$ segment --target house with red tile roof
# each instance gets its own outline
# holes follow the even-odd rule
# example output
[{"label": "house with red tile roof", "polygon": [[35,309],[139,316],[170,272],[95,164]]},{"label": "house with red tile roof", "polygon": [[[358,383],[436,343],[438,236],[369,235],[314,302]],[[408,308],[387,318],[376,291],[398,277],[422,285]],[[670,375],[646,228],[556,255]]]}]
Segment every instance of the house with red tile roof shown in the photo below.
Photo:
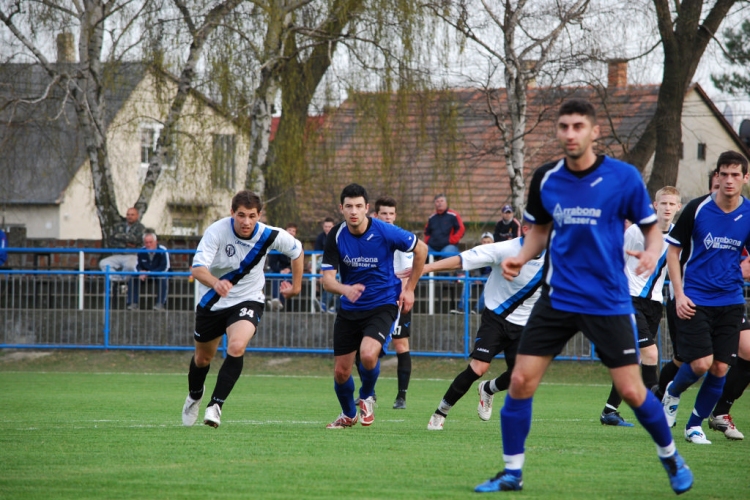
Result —
[{"label": "house with red tile roof", "polygon": [[[326,217],[338,215],[339,193],[347,183],[356,182],[366,186],[372,202],[380,195],[393,196],[399,203],[399,224],[419,232],[433,209],[433,196],[438,193],[446,193],[449,204],[477,234],[491,229],[499,218],[502,206],[512,201],[502,135],[488,106],[489,101],[496,111],[506,109],[505,89],[451,89],[447,90],[401,93],[356,93],[326,117],[317,131],[317,141],[309,147],[310,177],[299,190],[298,201],[304,218],[313,223]],[[528,88],[525,176],[527,180],[534,169],[562,156],[555,138],[556,113],[561,102],[572,97],[586,97],[596,106],[601,132],[597,147],[598,152],[621,158],[635,144],[656,110],[659,85],[627,85],[627,64],[617,60],[610,65],[608,85],[599,87]],[[683,118],[683,155],[677,184],[685,199],[695,198],[707,190],[707,177],[721,151],[729,149],[750,153],[699,84],[693,84],[686,94]],[[644,179],[649,178],[651,164],[644,169]]]}]

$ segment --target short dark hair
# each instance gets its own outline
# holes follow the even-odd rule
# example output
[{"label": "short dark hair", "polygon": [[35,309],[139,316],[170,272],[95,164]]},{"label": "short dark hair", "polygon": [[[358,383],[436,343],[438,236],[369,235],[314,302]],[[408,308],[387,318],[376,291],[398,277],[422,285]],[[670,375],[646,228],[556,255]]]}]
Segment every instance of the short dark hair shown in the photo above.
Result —
[{"label": "short dark hair", "polygon": [[740,165],[742,169],[742,174],[745,175],[748,173],[748,160],[741,154],[737,152],[729,150],[722,153],[719,156],[716,167],[715,172],[719,173],[721,166]]},{"label": "short dark hair", "polygon": [[362,186],[356,183],[352,183],[345,187],[342,191],[340,198],[340,202],[343,206],[344,198],[352,198],[363,197],[366,204],[368,203],[368,197],[366,189]]},{"label": "short dark hair", "polygon": [[565,101],[560,107],[558,113],[558,118],[562,116],[576,114],[582,115],[588,117],[593,125],[595,124],[597,119],[596,114],[596,110],[592,104],[588,100],[580,98],[575,98]]},{"label": "short dark hair", "polygon": [[708,173],[708,188],[709,192],[710,192],[713,186],[713,181],[714,179],[718,174],[717,170],[713,170]]},{"label": "short dark hair", "polygon": [[260,214],[263,205],[259,196],[253,192],[248,190],[242,190],[235,195],[232,200],[231,207],[232,211],[236,213],[240,206],[249,209],[255,208]]},{"label": "short dark hair", "polygon": [[376,200],[375,205],[375,212],[378,213],[381,207],[385,206],[386,207],[392,207],[395,209],[397,206],[396,201],[393,197],[383,196]]},{"label": "short dark hair", "polygon": [[298,225],[296,223],[290,222],[286,224],[285,229],[294,228],[294,229],[298,229]]},{"label": "short dark hair", "polygon": [[324,219],[323,222],[324,223],[328,222],[333,223],[335,224],[335,220],[331,217],[329,216]]}]

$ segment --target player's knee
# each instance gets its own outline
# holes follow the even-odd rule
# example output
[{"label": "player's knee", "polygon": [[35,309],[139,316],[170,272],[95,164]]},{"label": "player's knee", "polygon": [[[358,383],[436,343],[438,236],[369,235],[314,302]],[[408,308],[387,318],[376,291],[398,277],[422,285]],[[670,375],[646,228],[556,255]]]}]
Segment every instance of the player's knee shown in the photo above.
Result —
[{"label": "player's knee", "polygon": [[511,396],[515,398],[527,398],[533,396],[536,387],[535,380],[524,373],[514,370],[511,376]]},{"label": "player's knee", "polygon": [[636,407],[640,406],[645,398],[645,389],[637,384],[628,384],[617,388],[622,398],[626,403],[632,407]]},{"label": "player's knee", "polygon": [[707,372],[711,367],[713,363],[713,360],[711,356],[692,361],[690,364],[691,369],[696,375],[701,376]]}]

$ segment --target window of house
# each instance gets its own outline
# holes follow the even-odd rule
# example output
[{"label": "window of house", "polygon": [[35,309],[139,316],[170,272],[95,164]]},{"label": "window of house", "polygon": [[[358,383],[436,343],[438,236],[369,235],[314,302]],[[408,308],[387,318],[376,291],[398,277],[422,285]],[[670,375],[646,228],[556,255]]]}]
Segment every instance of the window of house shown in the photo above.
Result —
[{"label": "window of house", "polygon": [[177,236],[199,236],[199,221],[192,219],[173,219],[172,223],[172,227],[171,234]]},{"label": "window of house", "polygon": [[233,190],[235,185],[235,165],[236,143],[236,136],[232,134],[212,134],[213,149],[212,166],[212,184],[214,188],[226,189]]},{"label": "window of house", "polygon": [[[140,125],[140,159],[139,178],[142,182],[145,178],[149,165],[156,154],[156,150],[157,142],[163,129],[163,125],[158,123],[148,123]],[[176,142],[173,140],[165,158],[165,162],[162,166],[163,169],[170,170],[174,170],[176,163]]]},{"label": "window of house", "polygon": [[700,160],[706,160],[706,151],[707,147],[705,143],[700,143],[698,144],[697,155],[697,159]]}]

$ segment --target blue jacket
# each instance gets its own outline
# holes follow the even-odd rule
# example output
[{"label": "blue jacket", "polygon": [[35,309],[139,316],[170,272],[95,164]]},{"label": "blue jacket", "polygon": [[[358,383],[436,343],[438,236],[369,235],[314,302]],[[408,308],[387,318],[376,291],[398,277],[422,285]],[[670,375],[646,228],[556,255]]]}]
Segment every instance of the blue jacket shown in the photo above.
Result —
[{"label": "blue jacket", "polygon": [[[137,271],[166,272],[170,266],[168,253],[164,252],[151,252],[147,250],[143,250],[137,253],[138,260],[136,268]],[[162,245],[158,245],[158,250],[166,250],[166,248]]]},{"label": "blue jacket", "polygon": [[8,255],[7,251],[3,250],[7,247],[7,237],[4,231],[0,228],[0,267],[7,261]]}]

